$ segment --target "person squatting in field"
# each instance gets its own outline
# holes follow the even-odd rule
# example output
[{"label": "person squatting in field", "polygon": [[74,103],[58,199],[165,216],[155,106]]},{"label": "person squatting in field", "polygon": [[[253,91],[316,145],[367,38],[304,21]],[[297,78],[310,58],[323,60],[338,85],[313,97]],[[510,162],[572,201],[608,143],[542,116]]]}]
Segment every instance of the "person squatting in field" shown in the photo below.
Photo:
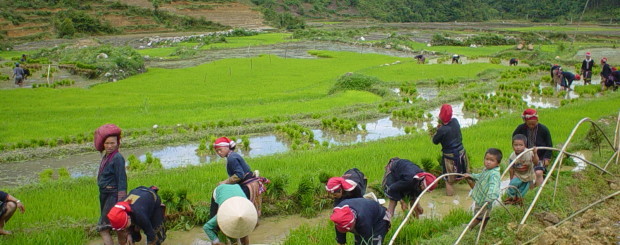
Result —
[{"label": "person squatting in field", "polygon": [[21,213],[25,213],[25,207],[21,201],[13,196],[5,192],[0,191],[0,235],[9,235],[13,233],[4,229],[6,224],[11,218],[17,209],[19,209]]},{"label": "person squatting in field", "polygon": [[367,180],[365,176],[358,168],[353,168],[346,171],[342,177],[333,177],[328,180],[325,187],[327,191],[334,200],[334,206],[336,206],[342,201],[346,199],[357,198],[363,197],[366,191]]},{"label": "person squatting in field", "polygon": [[[546,126],[538,122],[538,115],[535,109],[527,109],[523,112],[522,117],[524,123],[517,126],[512,135],[513,137],[518,134],[526,135],[527,139],[527,148],[540,147],[551,147],[553,146],[550,132]],[[538,159],[539,159],[534,168],[536,176],[535,186],[541,186],[543,179],[543,174],[547,172],[546,168],[548,165],[552,156],[552,152],[549,150],[537,150]]]},{"label": "person squatting in field", "polygon": [[[389,198],[388,212],[390,216],[394,215],[397,202],[400,202],[403,211],[407,211],[419,196],[423,190],[433,183],[437,178],[433,175],[423,171],[420,167],[409,160],[396,157],[389,160],[389,161],[385,168],[385,172],[382,183],[385,195]],[[414,208],[416,217],[423,213],[423,210],[419,203]],[[429,192],[436,188],[436,184],[429,188]],[[408,198],[409,204],[404,200]]]},{"label": "person squatting in field", "polygon": [[140,230],[143,230],[146,236],[146,241],[148,245],[160,245],[166,240],[166,231],[164,222],[165,214],[165,206],[161,203],[161,199],[157,193],[159,189],[154,186],[148,188],[144,186],[139,186],[129,192],[128,197],[121,202],[116,203],[112,209],[108,212],[107,217],[111,225],[114,230],[125,230],[129,235],[127,239],[130,245],[142,240]]},{"label": "person squatting in field", "polygon": [[536,147],[533,148],[533,151],[529,151],[517,160],[516,157],[527,149],[527,136],[520,134],[513,136],[512,141],[513,151],[509,158],[509,163],[513,164],[509,171],[511,180],[509,184],[511,187],[507,189],[508,198],[503,202],[506,204],[516,204],[523,205],[523,198],[529,189],[533,188],[534,185],[532,184],[536,177],[534,171],[534,163],[538,163],[539,160]]},{"label": "person squatting in field", "polygon": [[484,163],[485,168],[480,174],[465,174],[466,178],[475,180],[476,182],[471,195],[475,203],[475,209],[474,214],[478,213],[480,210],[484,210],[476,217],[468,229],[472,229],[481,222],[483,222],[482,229],[485,228],[489,220],[493,202],[500,197],[500,188],[501,182],[499,169],[500,169],[499,165],[502,159],[502,152],[498,149],[494,148],[490,148],[485,152]]},{"label": "person squatting in field", "polygon": [[[110,245],[114,244],[110,233],[111,227],[110,221],[108,220],[107,215],[117,202],[126,198],[127,188],[127,178],[125,168],[125,160],[119,151],[121,136],[121,129],[113,124],[107,124],[98,128],[95,132],[94,140],[95,148],[102,153],[102,159],[98,170],[97,179],[99,190],[100,218],[97,225],[97,229],[102,237],[105,245]],[[117,232],[119,243],[126,244],[126,231],[121,230]]]},{"label": "person squatting in field", "polygon": [[584,81],[584,85],[592,84],[591,83],[592,73],[592,69],[594,65],[594,61],[591,57],[591,53],[590,52],[586,52],[586,58],[582,61],[581,72],[581,77],[582,75]]},{"label": "person squatting in field", "polygon": [[[269,184],[269,180],[263,177],[259,177],[257,173],[251,171],[250,167],[242,157],[235,151],[237,143],[225,137],[219,137],[214,143],[214,147],[217,154],[221,157],[227,159],[226,169],[229,178],[220,182],[219,184],[239,184],[241,188],[248,198],[253,203],[257,210],[259,218],[261,214],[262,193],[266,191],[265,184]],[[212,208],[210,217],[212,217],[216,214]]]},{"label": "person squatting in field", "polygon": [[[432,140],[433,144],[442,144],[442,169],[443,174],[448,173],[469,173],[469,162],[462,140],[461,128],[458,120],[452,117],[452,108],[448,103],[441,106],[439,117],[441,122],[437,127],[437,132],[433,135]],[[451,196],[454,194],[453,184],[462,178],[454,176],[448,176],[446,179],[446,195]],[[471,188],[473,188],[473,183],[471,180],[467,180]]]},{"label": "person squatting in field", "polygon": [[356,245],[381,245],[390,227],[390,215],[383,206],[373,200],[362,198],[354,198],[341,201],[333,210],[330,219],[335,225],[337,237],[336,242],[340,245],[347,244],[346,237],[346,233],[350,232],[354,234]]},{"label": "person squatting in field", "polygon": [[219,228],[228,237],[240,239],[242,245],[249,245],[249,234],[255,229],[258,219],[258,215],[254,206],[248,199],[244,192],[238,184],[221,184],[215,188],[212,196],[211,209],[213,211],[215,207],[216,214],[207,221],[203,227],[204,232],[205,232],[214,245],[224,245],[219,239],[217,233]]}]

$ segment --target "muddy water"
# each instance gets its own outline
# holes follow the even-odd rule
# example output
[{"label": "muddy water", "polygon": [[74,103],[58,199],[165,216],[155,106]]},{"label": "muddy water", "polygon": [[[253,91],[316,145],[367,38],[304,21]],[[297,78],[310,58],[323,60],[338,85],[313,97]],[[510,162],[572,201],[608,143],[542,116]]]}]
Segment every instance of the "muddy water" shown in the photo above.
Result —
[{"label": "muddy water", "polygon": [[[329,219],[330,211],[326,210],[313,218],[304,218],[299,215],[281,216],[262,218],[261,217],[259,225],[250,235],[250,244],[275,244],[283,240],[288,235],[290,231],[304,224],[323,224]],[[210,244],[209,240],[202,228],[203,227],[195,227],[188,231],[171,231],[167,232],[167,238],[164,244],[187,245],[205,245]],[[96,245],[102,244],[102,239],[95,239],[87,244]]]}]

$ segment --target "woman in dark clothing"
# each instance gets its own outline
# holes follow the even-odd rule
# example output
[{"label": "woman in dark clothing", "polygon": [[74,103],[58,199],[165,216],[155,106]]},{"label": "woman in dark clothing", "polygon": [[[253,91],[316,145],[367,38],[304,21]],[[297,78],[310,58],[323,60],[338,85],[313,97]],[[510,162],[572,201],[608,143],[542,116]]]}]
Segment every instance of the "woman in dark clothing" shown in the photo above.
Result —
[{"label": "woman in dark clothing", "polygon": [[591,57],[591,53],[590,52],[586,52],[586,60],[585,58],[582,62],[581,70],[581,74],[583,77],[584,81],[584,85],[586,85],[591,84],[592,70],[592,69],[594,65],[594,61]]},{"label": "woman in dark clothing", "polygon": [[375,201],[362,198],[346,199],[333,209],[330,219],[335,224],[336,232],[336,242],[339,244],[347,244],[346,237],[347,232],[353,233],[355,238],[355,245],[381,245],[390,227],[390,217],[385,208]]},{"label": "woman in dark clothing", "polygon": [[[388,214],[393,215],[398,201],[401,203],[401,208],[405,211],[409,209],[425,188],[433,182],[436,178],[434,175],[424,172],[420,167],[409,160],[405,159],[396,158],[391,158],[386,166],[382,184],[386,196],[390,199],[388,207]],[[414,208],[416,213],[416,217],[424,212],[419,204]],[[410,202],[409,205],[402,199],[408,197]],[[437,185],[433,185],[430,190],[432,191]]]},{"label": "woman in dark clothing", "polygon": [[111,223],[112,228],[116,230],[127,230],[130,234],[132,238],[132,242],[139,242],[142,237],[139,230],[143,230],[147,239],[147,244],[159,245],[165,241],[166,237],[166,231],[164,223],[165,211],[165,206],[161,205],[161,200],[157,193],[159,188],[152,186],[149,188],[141,186],[132,190],[124,201],[117,203],[110,211],[107,216]]},{"label": "woman in dark clothing", "polygon": [[613,82],[610,82],[609,76],[611,75],[612,71],[611,67],[608,63],[607,65],[607,58],[602,58],[601,61],[602,69],[600,74],[601,78],[601,85],[603,90],[608,87],[609,87],[613,86]]},{"label": "woman in dark clothing", "polygon": [[[261,207],[262,201],[261,196],[266,190],[264,185],[269,183],[268,179],[259,176],[252,171],[247,163],[239,154],[235,152],[236,144],[235,142],[225,137],[219,137],[214,143],[214,147],[217,154],[221,157],[226,157],[227,161],[226,169],[229,178],[219,183],[220,184],[239,184],[249,200],[253,203],[257,210],[259,217],[261,216]],[[212,207],[211,217],[215,216],[214,210],[217,210],[217,207]]]},{"label": "woman in dark clothing", "polygon": [[[100,127],[96,130],[94,139],[95,147],[98,151],[102,152],[103,156],[99,168],[97,176],[97,181],[99,188],[99,195],[101,215],[97,227],[97,229],[102,237],[105,245],[110,245],[114,244],[110,233],[111,227],[109,220],[106,216],[115,203],[126,198],[127,188],[127,179],[125,169],[125,161],[123,157],[119,152],[121,133],[121,129],[113,124],[107,124]],[[124,231],[117,232],[118,238],[120,244],[125,244],[127,236]]]},{"label": "woman in dark clothing", "polygon": [[[532,109],[527,109],[523,112],[522,116],[524,123],[518,126],[513,133],[513,137],[518,134],[521,134],[527,136],[527,148],[540,147],[538,146],[551,147],[553,146],[550,132],[546,126],[538,122],[538,118],[536,110]],[[553,153],[549,150],[537,150],[539,161],[534,168],[536,176],[535,186],[540,186],[543,180],[543,175],[549,163]]]},{"label": "woman in dark clothing", "polygon": [[326,185],[326,189],[334,199],[334,206],[336,206],[342,201],[346,199],[357,198],[363,197],[366,190],[367,180],[364,174],[357,168],[353,168],[346,171],[342,177],[333,177],[329,179]]},{"label": "woman in dark clothing", "polygon": [[[442,169],[443,174],[448,173],[469,173],[469,164],[467,155],[462,142],[462,136],[459,123],[457,119],[452,117],[452,108],[448,103],[441,106],[439,117],[442,123],[438,125],[437,131],[432,140],[435,145],[441,143],[442,147]],[[446,195],[452,196],[454,191],[452,184],[461,179],[454,176],[450,176],[446,178]],[[467,179],[469,185],[473,188],[473,183],[471,180]]]}]

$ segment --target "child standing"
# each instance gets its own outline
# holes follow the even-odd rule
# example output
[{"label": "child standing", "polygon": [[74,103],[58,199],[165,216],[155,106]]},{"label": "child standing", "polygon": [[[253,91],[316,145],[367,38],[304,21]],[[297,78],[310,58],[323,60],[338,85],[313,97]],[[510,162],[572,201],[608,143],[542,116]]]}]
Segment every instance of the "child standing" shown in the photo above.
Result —
[{"label": "child standing", "polygon": [[489,203],[484,208],[484,209],[476,218],[469,228],[472,229],[486,217],[481,227],[484,229],[490,217],[490,212],[494,201],[499,198],[500,192],[500,179],[499,164],[502,158],[502,154],[501,150],[494,148],[489,148],[485,154],[484,161],[485,169],[482,173],[476,174],[472,174],[466,173],[464,177],[473,179],[476,183],[473,189],[472,197],[475,203],[475,213],[478,213],[485,203]]},{"label": "child standing", "polygon": [[[515,188],[508,188],[507,192],[509,197],[503,202],[506,204],[517,204],[522,205],[523,201],[523,198],[532,185],[532,183],[535,179],[534,168],[534,163],[538,163],[539,158],[537,154],[537,149],[535,146],[533,150],[526,153],[519,159],[513,165],[509,170],[511,180],[509,185],[515,187]],[[527,136],[520,134],[516,134],[512,140],[512,144],[514,152],[509,156],[509,162],[512,163],[516,158],[520,154],[526,149],[527,141]]]}]

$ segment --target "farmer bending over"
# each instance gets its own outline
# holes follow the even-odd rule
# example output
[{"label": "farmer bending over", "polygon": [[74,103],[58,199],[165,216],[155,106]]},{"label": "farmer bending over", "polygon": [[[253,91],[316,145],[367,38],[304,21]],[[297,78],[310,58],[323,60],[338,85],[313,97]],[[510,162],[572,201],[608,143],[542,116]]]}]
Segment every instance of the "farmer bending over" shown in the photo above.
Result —
[{"label": "farmer bending over", "polygon": [[224,245],[220,241],[217,234],[218,228],[227,236],[233,238],[240,238],[242,245],[249,245],[249,234],[253,231],[256,226],[258,218],[255,207],[247,198],[239,185],[233,184],[221,184],[214,189],[212,201],[214,200],[216,209],[216,215],[209,220],[202,228],[214,245]]},{"label": "farmer bending over", "polygon": [[346,244],[346,232],[354,233],[356,245],[381,245],[386,234],[390,227],[390,217],[385,208],[377,202],[373,200],[362,198],[346,199],[335,207],[330,218],[335,224],[337,236],[337,243],[341,245]]},{"label": "farmer bending over", "polygon": [[333,177],[329,179],[325,187],[330,194],[333,199],[334,197],[334,206],[336,206],[342,201],[346,199],[357,198],[363,197],[366,190],[367,180],[364,174],[357,168],[353,168],[346,171],[342,177]]},{"label": "farmer bending over", "polygon": [[[388,209],[388,213],[392,216],[394,213],[397,202],[400,202],[402,210],[405,211],[414,203],[424,189],[433,182],[437,178],[433,175],[425,172],[418,166],[409,160],[405,159],[400,159],[396,157],[391,159],[385,168],[385,172],[382,185],[383,186],[385,195],[390,199]],[[424,212],[419,203],[414,208],[416,217]],[[408,197],[410,203],[408,205],[403,198]],[[432,191],[437,185],[433,185],[428,191]]]},{"label": "farmer bending over", "polygon": [[147,244],[152,245],[158,245],[163,243],[166,238],[166,231],[164,222],[165,212],[165,207],[161,202],[161,200],[157,193],[158,188],[154,186],[148,188],[144,186],[140,186],[129,192],[129,196],[123,201],[116,204],[107,215],[113,229],[118,230],[126,230],[131,236],[131,240],[129,239],[129,244],[141,241],[141,237],[140,230],[143,230],[147,239]]}]

